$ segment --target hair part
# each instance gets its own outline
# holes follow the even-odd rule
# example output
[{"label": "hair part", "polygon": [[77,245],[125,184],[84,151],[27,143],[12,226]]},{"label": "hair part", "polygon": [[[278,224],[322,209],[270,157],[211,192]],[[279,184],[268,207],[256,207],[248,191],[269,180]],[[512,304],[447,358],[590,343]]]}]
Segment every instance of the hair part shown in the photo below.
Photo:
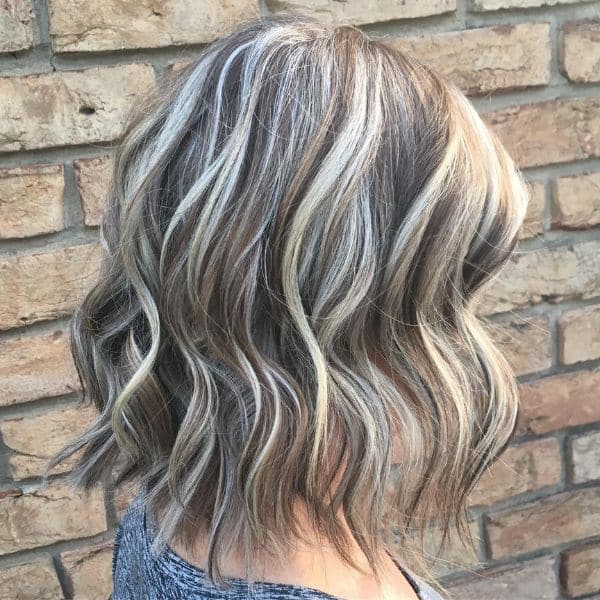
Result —
[{"label": "hair part", "polygon": [[[136,111],[115,151],[109,203],[100,227],[103,256],[100,276],[71,318],[72,352],[86,398],[100,411],[96,422],[57,457],[56,462],[79,452],[74,474],[79,485],[90,486],[117,471],[117,483],[135,479],[144,485],[147,503],[159,518],[161,542],[180,540],[190,547],[200,527],[208,532],[208,574],[222,584],[221,558],[241,544],[249,561],[258,549],[282,555],[302,536],[294,520],[293,503],[300,499],[314,524],[350,564],[349,546],[338,516],[340,510],[376,574],[383,545],[397,557],[433,519],[446,531],[454,520],[464,525],[468,492],[511,437],[518,409],[513,373],[474,314],[481,287],[505,265],[514,249],[528,199],[524,184],[510,157],[461,92],[414,58],[351,27],[328,27],[308,17],[288,15],[256,19],[207,47],[196,62],[172,76]],[[383,525],[396,533],[398,545],[390,547]]]}]

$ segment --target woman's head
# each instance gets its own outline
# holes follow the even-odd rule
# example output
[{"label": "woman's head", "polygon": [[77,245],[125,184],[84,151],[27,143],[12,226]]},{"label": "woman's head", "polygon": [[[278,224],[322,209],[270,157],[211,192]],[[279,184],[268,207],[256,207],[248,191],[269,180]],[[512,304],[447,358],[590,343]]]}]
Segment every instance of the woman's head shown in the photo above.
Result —
[{"label": "woman's head", "polygon": [[161,516],[162,538],[190,541],[195,529],[207,528],[210,534],[210,570],[218,577],[219,557],[234,544],[283,551],[294,540],[293,504],[301,499],[315,523],[344,553],[345,544],[336,514],[341,510],[367,557],[374,559],[384,528],[395,527],[402,543],[433,518],[445,525],[464,512],[465,498],[482,471],[509,439],[517,413],[513,376],[472,313],[479,288],[506,262],[515,244],[528,197],[510,158],[461,93],[413,58],[350,27],[330,27],[301,16],[280,16],[252,22],[206,48],[197,61],[168,79],[132,119],[116,151],[110,201],[100,229],[104,255],[101,275],[72,318],[72,348],[85,393],[101,411],[97,422],[63,454],[81,451],[76,473],[88,486],[118,468],[122,479],[137,478],[147,487],[149,503]]}]

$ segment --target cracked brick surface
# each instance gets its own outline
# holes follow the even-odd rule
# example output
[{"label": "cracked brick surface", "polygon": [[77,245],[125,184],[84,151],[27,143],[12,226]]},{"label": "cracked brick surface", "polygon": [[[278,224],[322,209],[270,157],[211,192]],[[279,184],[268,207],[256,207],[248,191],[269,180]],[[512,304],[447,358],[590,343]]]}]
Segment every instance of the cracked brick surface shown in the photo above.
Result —
[{"label": "cracked brick surface", "polygon": [[33,46],[33,28],[34,18],[33,7],[30,0],[11,0],[0,3],[0,52],[14,52],[28,49]]},{"label": "cracked brick surface", "polygon": [[121,134],[128,113],[137,96],[154,85],[154,75],[151,66],[144,64],[132,64],[110,67],[93,67],[89,69],[0,78],[0,113],[3,117],[0,121],[0,152],[112,141]]},{"label": "cracked brick surface", "polygon": [[394,45],[414,53],[422,60],[431,65],[465,92],[472,95],[485,93],[494,90],[507,90],[547,84],[550,80],[551,47],[550,40],[550,27],[548,23],[528,23],[524,24],[471,29],[471,30],[413,37],[401,37],[394,41]]},{"label": "cracked brick surface", "polygon": [[486,113],[485,118],[499,136],[521,168],[547,165],[600,156],[600,97],[553,100],[521,105],[516,105]]},{"label": "cracked brick surface", "polygon": [[55,232],[63,229],[65,223],[64,216],[64,169],[62,164],[55,164],[23,168],[0,169],[0,239],[24,238],[36,235]]},{"label": "cracked brick surface", "polygon": [[76,3],[66,0],[49,0],[50,31],[53,47],[56,52],[90,51],[169,46],[193,43],[207,43],[225,34],[241,21],[258,15],[258,0],[238,0],[234,2],[198,2],[194,0],[175,0],[168,2],[160,2],[156,0],[142,0],[135,2],[112,0],[99,7],[97,2],[90,0],[81,0]]},{"label": "cracked brick surface", "polygon": [[98,274],[100,254],[99,243],[89,243],[25,255],[11,256],[0,260],[0,295],[6,299],[0,310],[0,330],[70,315]]},{"label": "cracked brick surface", "polygon": [[[91,423],[96,414],[96,410],[89,406],[72,406],[64,408],[52,409],[40,414],[4,420],[0,421],[0,434],[5,445],[10,449],[11,453],[8,459],[10,473],[14,479],[21,479],[42,475],[49,459]],[[74,461],[74,457],[55,468],[51,473],[59,473],[69,471]],[[39,440],[46,440],[42,445]]]},{"label": "cracked brick surface", "polygon": [[367,2],[360,0],[266,0],[266,4],[272,12],[287,11],[291,10],[309,12],[328,22],[346,24],[359,24],[390,21],[396,19],[408,19],[442,14],[455,11],[457,7],[457,0],[374,0]]},{"label": "cracked brick surface", "polygon": [[544,301],[556,303],[568,299],[579,298],[586,299],[600,295],[600,241],[594,240],[570,245],[517,252],[507,267],[492,284],[483,296],[481,312],[487,314],[503,312],[528,305],[534,305]]},{"label": "cracked brick surface", "polygon": [[74,492],[67,484],[54,482],[42,489],[20,493],[17,489],[12,494],[0,499],[0,554],[7,554],[21,550],[47,545],[63,540],[92,536],[105,531],[107,526],[104,509],[103,492],[96,488],[88,495],[83,492]]}]

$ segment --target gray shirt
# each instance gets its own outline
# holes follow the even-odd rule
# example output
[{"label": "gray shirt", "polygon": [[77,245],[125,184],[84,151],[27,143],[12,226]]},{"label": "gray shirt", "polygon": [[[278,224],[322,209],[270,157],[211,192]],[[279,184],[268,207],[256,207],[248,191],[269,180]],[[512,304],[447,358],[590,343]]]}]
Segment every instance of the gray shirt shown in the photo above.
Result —
[{"label": "gray shirt", "polygon": [[[252,587],[243,579],[225,578],[230,585],[227,591],[212,584],[203,570],[195,567],[173,552],[168,546],[158,555],[151,548],[156,526],[138,498],[128,508],[119,525],[115,539],[113,558],[113,600],[301,600],[342,600],[337,597],[315,589],[294,585],[265,582],[255,582]],[[402,569],[404,574],[422,600],[443,600],[441,596],[428,585]]]}]

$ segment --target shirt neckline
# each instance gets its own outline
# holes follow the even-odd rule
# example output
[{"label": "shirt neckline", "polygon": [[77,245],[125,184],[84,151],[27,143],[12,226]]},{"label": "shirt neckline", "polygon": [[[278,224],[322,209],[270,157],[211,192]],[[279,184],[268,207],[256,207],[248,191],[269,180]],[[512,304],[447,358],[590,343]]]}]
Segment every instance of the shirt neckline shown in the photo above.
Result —
[{"label": "shirt neckline", "polygon": [[[261,580],[256,581],[251,584],[245,579],[234,577],[224,577],[225,581],[229,584],[229,589],[218,588],[211,582],[206,571],[194,565],[179,555],[167,543],[158,555],[152,549],[152,541],[158,529],[153,516],[142,503],[143,510],[142,515],[146,553],[157,567],[179,587],[183,588],[189,593],[191,587],[200,592],[204,591],[208,588],[214,591],[220,591],[228,594],[234,591],[247,593],[253,590],[263,590],[292,591],[300,596],[308,592],[323,600],[346,600],[343,598],[312,587]],[[390,553],[386,551],[411,586],[418,598],[422,598],[419,586],[414,578]]]}]

